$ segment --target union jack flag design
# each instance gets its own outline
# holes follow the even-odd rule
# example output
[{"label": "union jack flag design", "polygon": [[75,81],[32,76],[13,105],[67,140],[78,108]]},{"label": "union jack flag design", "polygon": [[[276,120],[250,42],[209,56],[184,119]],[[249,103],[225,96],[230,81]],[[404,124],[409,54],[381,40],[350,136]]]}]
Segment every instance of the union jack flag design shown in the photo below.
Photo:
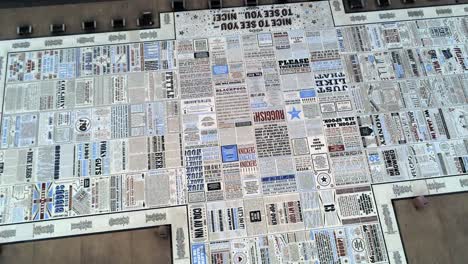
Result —
[{"label": "union jack flag design", "polygon": [[53,184],[50,182],[46,183],[38,183],[34,185],[32,201],[32,212],[33,220],[43,220],[47,219],[52,218],[53,204]]}]

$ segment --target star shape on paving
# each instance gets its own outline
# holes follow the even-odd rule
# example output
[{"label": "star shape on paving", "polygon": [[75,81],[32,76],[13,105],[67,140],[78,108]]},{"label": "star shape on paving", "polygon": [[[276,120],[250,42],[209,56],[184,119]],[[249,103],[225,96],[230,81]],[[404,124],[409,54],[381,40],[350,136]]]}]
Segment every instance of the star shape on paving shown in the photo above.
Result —
[{"label": "star shape on paving", "polygon": [[328,182],[328,178],[324,176],[322,176],[321,179],[322,182],[324,183]]},{"label": "star shape on paving", "polygon": [[300,119],[299,114],[303,111],[297,110],[296,109],[294,106],[293,109],[287,113],[291,115],[291,120],[295,118]]}]

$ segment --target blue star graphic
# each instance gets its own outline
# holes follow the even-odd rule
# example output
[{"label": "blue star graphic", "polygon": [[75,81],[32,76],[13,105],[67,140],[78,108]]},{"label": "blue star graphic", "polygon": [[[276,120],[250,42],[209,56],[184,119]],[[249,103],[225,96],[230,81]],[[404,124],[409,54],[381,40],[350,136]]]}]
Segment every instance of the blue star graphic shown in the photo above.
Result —
[{"label": "blue star graphic", "polygon": [[293,109],[287,113],[291,115],[291,120],[295,118],[300,119],[299,114],[303,111],[296,110],[294,106]]}]

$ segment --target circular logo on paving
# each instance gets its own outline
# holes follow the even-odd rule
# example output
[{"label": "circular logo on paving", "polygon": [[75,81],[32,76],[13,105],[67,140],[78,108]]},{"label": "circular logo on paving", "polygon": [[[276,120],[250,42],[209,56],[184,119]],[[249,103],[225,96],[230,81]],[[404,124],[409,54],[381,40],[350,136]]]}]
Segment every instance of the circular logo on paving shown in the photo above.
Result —
[{"label": "circular logo on paving", "polygon": [[326,173],[320,173],[319,175],[318,173],[317,179],[317,183],[318,181],[319,185],[324,186],[324,187],[330,185],[331,181],[331,177]]},{"label": "circular logo on paving", "polygon": [[247,262],[247,258],[246,254],[240,252],[235,254],[233,260],[234,258],[234,263],[241,264],[243,264]]},{"label": "circular logo on paving", "polygon": [[91,125],[91,123],[89,119],[87,118],[80,118],[76,121],[75,126],[76,130],[80,132],[85,132],[89,130]]},{"label": "circular logo on paving", "polygon": [[352,242],[352,246],[355,251],[360,252],[364,251],[364,243],[363,239],[359,238],[354,238]]},{"label": "circular logo on paving", "polygon": [[443,142],[439,144],[439,148],[443,151],[446,152],[450,151],[450,145],[448,143],[444,142]]}]

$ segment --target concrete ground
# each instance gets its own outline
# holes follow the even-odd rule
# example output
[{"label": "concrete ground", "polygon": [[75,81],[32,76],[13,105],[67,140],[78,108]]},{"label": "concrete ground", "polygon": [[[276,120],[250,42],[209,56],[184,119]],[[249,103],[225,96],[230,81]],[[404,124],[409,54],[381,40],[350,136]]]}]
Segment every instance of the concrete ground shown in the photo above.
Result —
[{"label": "concrete ground", "polygon": [[429,206],[421,210],[415,210],[412,203],[412,199],[406,199],[394,201],[394,206],[396,213],[401,235],[404,243],[404,248],[409,264],[464,264],[468,263],[468,252],[467,248],[468,240],[468,192],[464,193],[452,194],[443,195],[428,196]]},{"label": "concrete ground", "polygon": [[[66,24],[66,34],[79,34],[84,33],[81,29],[81,22],[84,20],[97,20],[97,28],[96,32],[105,32],[112,31],[111,22],[111,18],[125,18],[127,26],[125,30],[137,29],[136,20],[141,13],[147,11],[153,12],[155,19],[155,23],[154,27],[159,27],[159,13],[172,11],[170,0],[118,0],[114,1],[92,0],[42,0],[40,1],[54,3],[58,1],[65,2],[69,1],[80,2],[79,4],[51,5],[16,8],[6,8],[0,9],[0,23],[2,26],[0,33],[0,40],[17,38],[16,29],[18,25],[33,25],[33,34],[28,37],[37,37],[50,36],[49,28],[50,24]],[[208,9],[208,0],[186,0],[186,6],[188,10],[204,9]],[[232,7],[243,6],[243,0],[224,0],[224,7]],[[271,4],[276,2],[276,0],[259,0],[259,4]],[[298,2],[298,0],[290,0],[290,2]]]},{"label": "concrete ground", "polygon": [[109,233],[40,241],[5,245],[2,246],[2,252],[0,255],[0,263],[5,264],[26,264],[37,263],[60,264],[140,264],[167,264],[172,263],[171,248],[171,239],[163,239],[158,236],[154,228],[140,230]]}]

